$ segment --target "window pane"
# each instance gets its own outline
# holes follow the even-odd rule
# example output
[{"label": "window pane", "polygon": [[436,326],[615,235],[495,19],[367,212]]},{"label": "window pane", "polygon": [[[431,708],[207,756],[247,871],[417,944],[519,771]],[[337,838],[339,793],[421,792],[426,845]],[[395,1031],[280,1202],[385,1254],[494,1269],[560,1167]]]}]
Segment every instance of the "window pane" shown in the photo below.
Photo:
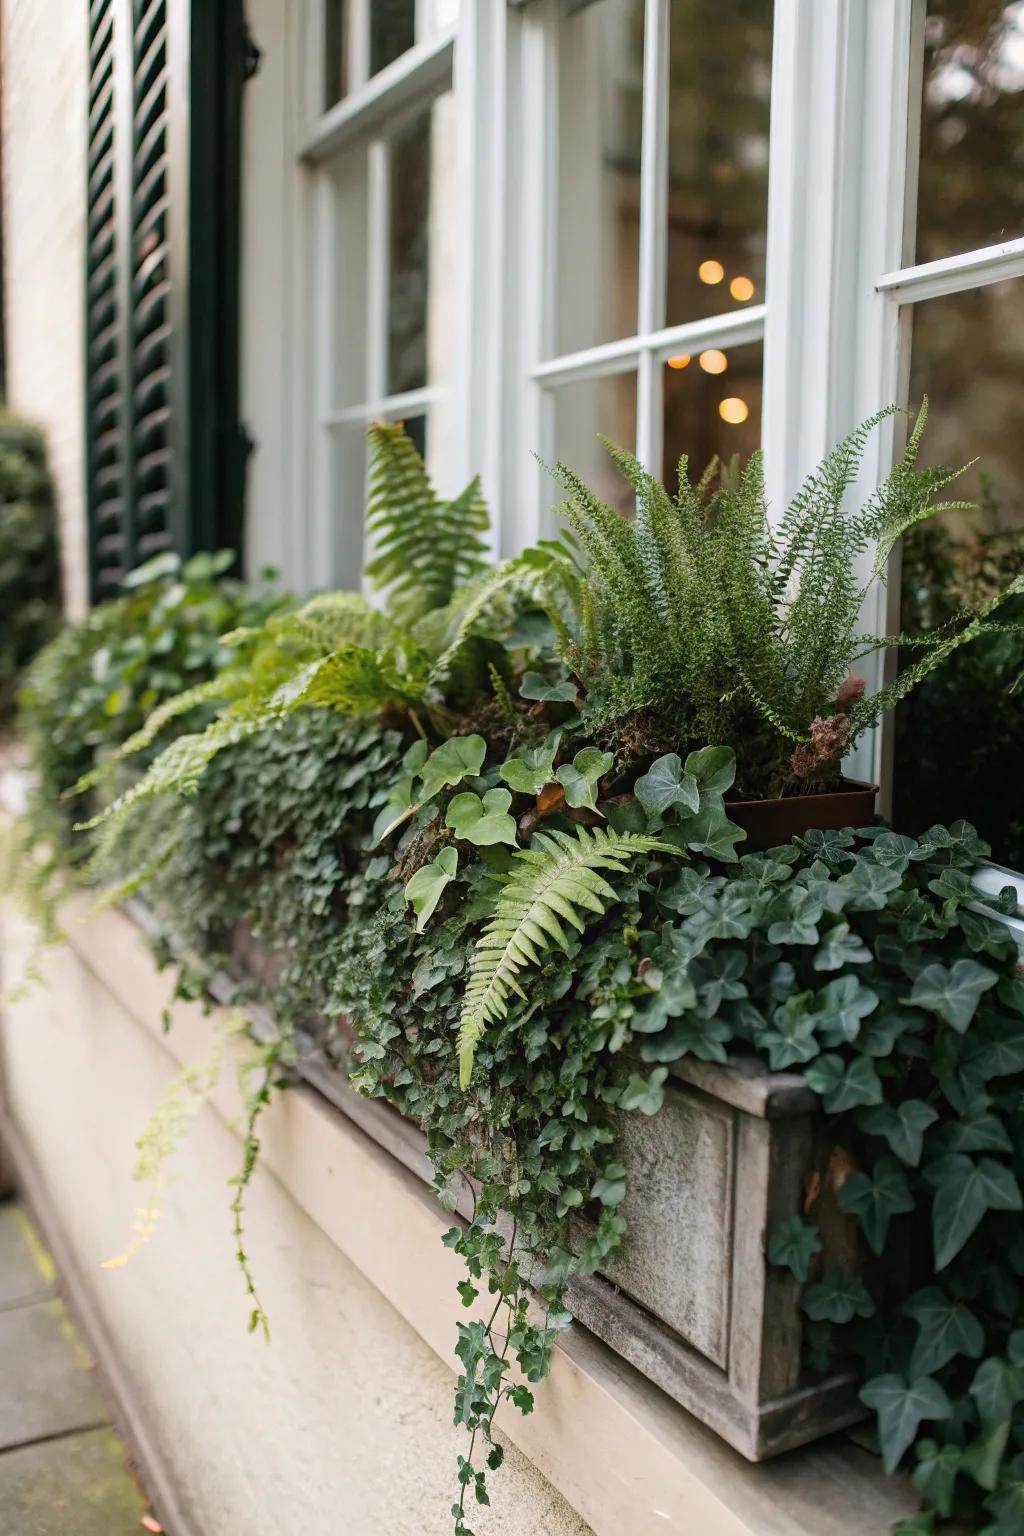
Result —
[{"label": "window pane", "polygon": [[558,162],[553,347],[557,356],[637,332],[637,310],[644,11],[644,0],[598,0],[561,17],[558,42]]},{"label": "window pane", "polygon": [[[566,384],[552,391],[553,456],[577,473],[604,502],[622,512],[633,511],[633,496],[630,488],[610,461],[598,434],[606,435],[616,444],[633,451],[636,444],[636,414],[637,380],[635,371],[617,375]],[[565,498],[558,485],[547,472],[542,470],[542,503],[547,509],[544,520],[545,535],[558,530],[562,523],[552,509]]]},{"label": "window pane", "polygon": [[928,261],[1024,235],[1024,5],[995,3],[990,0],[929,0],[926,25],[918,204],[917,261]]},{"label": "window pane", "polygon": [[1021,430],[1021,381],[1024,376],[1024,281],[1012,280],[914,305],[909,399],[916,402],[929,395],[929,416],[922,457],[925,463],[956,465],[979,459],[951,489],[951,496],[986,501],[998,526],[1024,526],[1024,434]]},{"label": "window pane", "polygon": [[324,0],[324,110],[329,109],[347,94],[349,87],[349,5],[346,0]]},{"label": "window pane", "polygon": [[[977,513],[956,512],[911,531],[903,543],[902,624],[909,630],[934,629],[966,605],[977,604],[1024,567],[1024,435],[1021,431],[1020,381],[1024,373],[1024,281],[1013,281],[917,304],[913,316],[911,400],[929,395],[930,408],[921,461],[955,466],[979,458],[944,495],[978,502]],[[1007,690],[1024,667],[1024,635],[994,635],[959,650],[897,708],[895,725],[894,820],[899,828],[915,834],[936,823],[965,817],[992,843],[997,861],[1024,868],[1024,797],[1018,787],[1024,755],[1024,711]],[[1016,598],[1000,615],[1024,620],[1024,600]]]},{"label": "window pane", "polygon": [[390,395],[422,387],[447,373],[443,363],[453,331],[451,278],[454,253],[444,251],[443,242],[452,235],[454,186],[453,100],[449,91],[413,120],[391,141],[387,388]]},{"label": "window pane", "polygon": [[335,194],[333,239],[331,246],[334,273],[337,337],[331,358],[333,377],[329,382],[327,397],[336,409],[356,404],[366,399],[367,377],[367,239],[367,159],[365,150],[360,147],[342,155],[328,173],[333,177]]},{"label": "window pane", "polygon": [[694,356],[683,354],[668,359],[663,370],[664,408],[664,451],[663,472],[665,483],[674,494],[678,483],[677,472],[680,455],[688,455],[691,477],[698,477],[715,455],[726,463],[737,454],[743,463],[760,444],[762,384],[762,345],[757,343],[723,349],[709,348]]},{"label": "window pane", "polygon": [[335,586],[350,590],[360,589],[364,554],[364,528],[368,462],[366,428],[362,421],[329,428],[331,484],[329,541],[325,554],[329,569],[312,572],[314,586],[319,588]]},{"label": "window pane", "polygon": [[376,74],[413,46],[415,42],[415,24],[416,0],[369,0],[370,28],[370,75]]},{"label": "window pane", "polygon": [[670,14],[668,153],[667,324],[675,324],[735,309],[764,299],[770,91],[773,6],[770,0],[672,0]]}]

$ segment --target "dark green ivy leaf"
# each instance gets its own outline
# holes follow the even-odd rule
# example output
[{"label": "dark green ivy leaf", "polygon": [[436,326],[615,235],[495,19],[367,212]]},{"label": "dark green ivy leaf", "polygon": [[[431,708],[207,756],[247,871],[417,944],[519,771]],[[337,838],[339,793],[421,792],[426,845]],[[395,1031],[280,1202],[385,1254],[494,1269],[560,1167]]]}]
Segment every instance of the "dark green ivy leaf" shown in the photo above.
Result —
[{"label": "dark green ivy leaf", "polygon": [[917,1449],[918,1463],[912,1475],[913,1484],[928,1500],[942,1517],[947,1517],[951,1514],[956,1477],[961,1467],[962,1453],[959,1447],[952,1445],[941,1446],[931,1439],[918,1442]]},{"label": "dark green ivy leaf", "polygon": [[876,1411],[879,1435],[885,1471],[891,1475],[914,1439],[921,1422],[949,1419],[954,1413],[945,1391],[937,1382],[926,1376],[909,1382],[901,1375],[888,1374],[871,1379],[859,1393],[861,1401]]},{"label": "dark green ivy leaf", "polygon": [[988,1210],[1022,1210],[1021,1193],[1016,1180],[1009,1169],[989,1158],[982,1158],[975,1162],[965,1155],[951,1153],[937,1159],[926,1167],[925,1175],[936,1189],[932,1212],[933,1236],[936,1268],[941,1270],[956,1256]]},{"label": "dark green ivy leaf", "polygon": [[864,1057],[859,1057],[847,1066],[841,1057],[833,1054],[820,1057],[809,1066],[804,1074],[806,1083],[823,1098],[825,1110],[830,1114],[837,1113],[863,1105],[879,1104],[883,1097],[882,1085],[872,1061]]},{"label": "dark green ivy leaf", "polygon": [[646,1080],[636,1076],[631,1076],[622,1094],[620,1101],[621,1108],[628,1110],[638,1110],[649,1117],[660,1110],[664,1101],[664,1084],[668,1074],[667,1068],[659,1067],[654,1070]]},{"label": "dark green ivy leaf", "polygon": [[969,1389],[983,1424],[989,1425],[1008,1422],[1015,1406],[1024,1399],[1024,1359],[1019,1363],[1000,1357],[990,1357],[980,1363]]},{"label": "dark green ivy leaf", "polygon": [[768,1259],[771,1264],[787,1268],[802,1283],[807,1281],[812,1257],[821,1251],[822,1245],[820,1233],[817,1227],[804,1221],[798,1217],[793,1217],[775,1226],[770,1234],[768,1246]]},{"label": "dark green ivy leaf", "polygon": [[860,1278],[838,1268],[831,1268],[821,1281],[808,1287],[802,1301],[803,1310],[815,1321],[827,1321],[837,1324],[847,1323],[855,1316],[869,1318],[875,1314],[875,1304]]},{"label": "dark green ivy leaf", "polygon": [[933,1374],[958,1355],[977,1359],[984,1349],[984,1331],[980,1322],[966,1305],[933,1286],[916,1292],[904,1305],[903,1311],[917,1322],[919,1330],[909,1368],[912,1378]]},{"label": "dark green ivy leaf", "polygon": [[879,1159],[870,1172],[857,1172],[850,1176],[839,1193],[838,1202],[841,1209],[857,1216],[868,1243],[877,1255],[883,1252],[890,1222],[893,1216],[913,1210],[915,1203],[902,1168],[894,1157],[886,1156]]},{"label": "dark green ivy leaf", "polygon": [[922,1007],[942,1018],[960,1033],[964,1032],[974,1015],[979,1000],[983,993],[997,984],[999,977],[997,973],[973,960],[956,960],[950,969],[938,962],[927,965],[917,976],[909,1000],[912,1005]]},{"label": "dark green ivy leaf", "polygon": [[872,952],[858,935],[853,933],[848,922],[839,922],[826,932],[813,960],[814,969],[820,971],[840,970],[846,964],[866,964],[872,960]]},{"label": "dark green ivy leaf", "polygon": [[985,1507],[997,1516],[997,1525],[986,1529],[985,1536],[1019,1536],[1024,1529],[1024,1453],[1014,1457],[1008,1467],[1004,1468],[1000,1488],[985,1500]]},{"label": "dark green ivy leaf", "polygon": [[921,1100],[905,1100],[895,1106],[887,1103],[864,1108],[858,1113],[857,1124],[865,1131],[885,1138],[891,1149],[902,1162],[915,1167],[919,1164],[922,1152],[924,1133],[939,1117],[935,1109]]}]

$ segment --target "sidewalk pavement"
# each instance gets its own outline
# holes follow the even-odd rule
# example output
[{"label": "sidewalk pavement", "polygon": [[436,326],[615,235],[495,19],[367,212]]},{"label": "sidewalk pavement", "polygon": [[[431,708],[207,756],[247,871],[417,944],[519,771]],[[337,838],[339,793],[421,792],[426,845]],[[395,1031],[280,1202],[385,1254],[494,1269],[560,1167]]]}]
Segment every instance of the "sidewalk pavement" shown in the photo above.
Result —
[{"label": "sidewalk pavement", "polygon": [[96,1380],[96,1368],[79,1341],[57,1289],[57,1278],[52,1262],[24,1210],[14,1202],[0,1203],[0,1533],[4,1536],[137,1536],[162,1529],[147,1513],[147,1502],[133,1475],[125,1448],[113,1429]]}]

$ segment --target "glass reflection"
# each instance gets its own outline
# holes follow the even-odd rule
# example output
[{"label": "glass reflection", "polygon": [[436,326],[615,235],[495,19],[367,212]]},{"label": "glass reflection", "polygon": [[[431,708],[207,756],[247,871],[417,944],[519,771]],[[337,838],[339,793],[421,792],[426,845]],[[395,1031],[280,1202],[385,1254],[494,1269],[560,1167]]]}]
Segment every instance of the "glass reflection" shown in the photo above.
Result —
[{"label": "glass reflection", "polygon": [[370,60],[369,71],[371,75],[379,72],[413,46],[415,42],[416,0],[370,0]]},{"label": "glass reflection", "polygon": [[664,408],[663,480],[673,495],[678,485],[678,464],[681,454],[688,455],[691,478],[698,477],[714,456],[726,463],[738,454],[741,464],[760,446],[763,353],[761,343],[718,349],[709,349],[697,355],[679,354],[668,359],[663,370]]},{"label": "glass reflection", "polygon": [[[910,399],[929,394],[930,408],[922,455],[923,463],[957,465],[978,458],[945,495],[976,501],[976,512],[953,511],[913,529],[902,543],[902,627],[931,632],[992,595],[1024,567],[1024,435],[1021,431],[1020,381],[1024,371],[1024,281],[1011,281],[914,305]],[[1024,754],[1024,710],[1008,690],[1024,669],[1024,634],[993,634],[959,650],[897,708],[895,724],[894,819],[898,829],[917,834],[931,825],[966,818],[993,844],[996,860],[1024,869],[1024,794],[1019,766]],[[1000,619],[1024,620],[1024,598],[1017,597],[1000,610]]]},{"label": "glass reflection", "polygon": [[349,87],[348,31],[349,11],[347,0],[325,0],[324,9],[324,97],[323,106],[326,111],[338,102],[347,94]]},{"label": "glass reflection", "polygon": [[1024,2],[1006,4],[985,0],[929,0],[926,24],[919,177],[916,260],[924,262],[1024,235]]},{"label": "glass reflection", "polygon": [[562,16],[559,28],[558,63],[558,179],[556,247],[556,286],[553,342],[555,354],[568,353],[637,332],[637,313],[644,16],[644,0],[599,0]]},{"label": "glass reflection", "polygon": [[[633,451],[636,444],[637,420],[636,414],[637,380],[635,371],[601,378],[582,380],[561,386],[552,392],[554,453],[557,458],[576,472],[603,502],[620,512],[633,514],[634,500],[631,489],[611,462],[598,434],[604,434],[616,444]],[[542,488],[544,503],[548,508],[545,517],[545,534],[556,532],[561,522],[552,509],[563,498],[557,483],[543,470]]]},{"label": "glass reflection", "polygon": [[667,324],[673,324],[728,311],[749,302],[763,302],[764,291],[773,5],[770,0],[672,0],[670,15],[668,166]]},{"label": "glass reflection", "polygon": [[424,386],[427,378],[427,319],[430,229],[432,112],[428,110],[409,123],[392,141],[390,163],[390,248],[388,324],[388,393],[398,393]]}]

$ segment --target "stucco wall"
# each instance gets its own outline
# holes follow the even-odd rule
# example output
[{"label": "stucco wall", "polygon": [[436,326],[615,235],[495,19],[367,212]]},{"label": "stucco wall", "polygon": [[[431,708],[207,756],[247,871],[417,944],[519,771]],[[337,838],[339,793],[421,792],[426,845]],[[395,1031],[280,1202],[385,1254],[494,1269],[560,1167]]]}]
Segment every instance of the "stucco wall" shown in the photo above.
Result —
[{"label": "stucco wall", "polygon": [[[141,1192],[129,1179],[134,1141],[175,1070],[168,1052],[132,1018],[69,948],[49,954],[47,988],[35,988],[5,1015],[3,1037],[6,1096],[122,1359],[144,1399],[149,1428],[203,1533],[245,1531],[248,1536],[448,1536],[455,1456],[465,1445],[451,1422],[452,1375],[434,1353],[265,1170],[258,1171],[249,1199],[248,1244],[274,1335],[269,1346],[246,1333],[247,1308],[230,1236],[228,1177],[237,1169],[239,1141],[212,1110],[200,1115],[174,1163],[175,1181],[163,1192],[159,1231],[125,1268],[106,1272],[100,1263],[124,1249]],[[523,1457],[512,1446],[494,1483],[495,1507],[473,1513],[480,1536],[586,1536],[588,1529]],[[25,927],[8,916],[3,923],[3,959],[8,982],[19,969],[28,939]]]},{"label": "stucco wall", "polygon": [[85,610],[86,576],[83,453],[83,323],[84,201],[86,181],[87,6],[78,0],[5,0],[3,7],[3,193],[8,404],[45,429],[59,498],[65,602],[72,613]]}]

